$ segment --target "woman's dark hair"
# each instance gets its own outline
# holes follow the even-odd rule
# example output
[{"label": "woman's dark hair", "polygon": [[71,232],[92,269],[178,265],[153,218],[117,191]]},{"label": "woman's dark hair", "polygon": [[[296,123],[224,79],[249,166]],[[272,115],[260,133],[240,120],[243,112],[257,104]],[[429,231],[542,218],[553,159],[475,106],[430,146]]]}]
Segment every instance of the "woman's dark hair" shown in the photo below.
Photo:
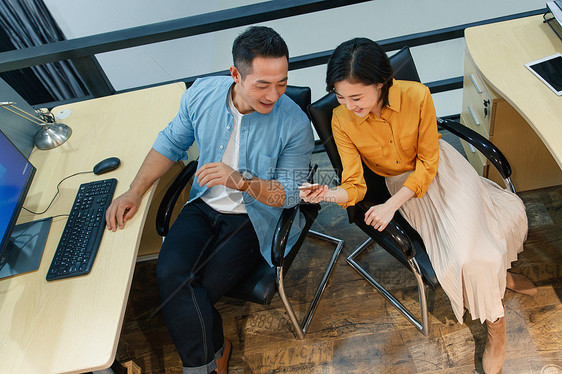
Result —
[{"label": "woman's dark hair", "polygon": [[269,27],[261,26],[252,26],[246,30],[236,38],[233,44],[232,51],[234,65],[243,76],[252,72],[252,61],[257,57],[269,57],[273,58],[282,57],[289,59],[289,55],[287,46],[285,42],[278,33]]},{"label": "woman's dark hair", "polygon": [[353,83],[360,83],[367,85],[382,83],[380,99],[385,107],[388,103],[388,95],[389,89],[392,85],[393,70],[388,57],[382,48],[375,42],[366,38],[354,38],[341,44],[335,49],[330,58],[328,63],[326,81],[328,93],[334,91],[334,84],[344,80],[348,80]]}]

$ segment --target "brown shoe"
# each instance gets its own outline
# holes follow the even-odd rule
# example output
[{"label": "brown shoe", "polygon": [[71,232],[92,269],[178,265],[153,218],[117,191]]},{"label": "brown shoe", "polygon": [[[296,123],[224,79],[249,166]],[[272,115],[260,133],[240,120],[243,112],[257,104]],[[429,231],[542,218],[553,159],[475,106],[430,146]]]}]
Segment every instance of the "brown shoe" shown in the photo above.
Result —
[{"label": "brown shoe", "polygon": [[487,320],[486,319],[487,333],[487,339],[482,361],[483,368],[486,374],[496,374],[500,372],[505,358],[505,345],[506,337],[505,318],[503,317],[497,320],[493,323]]},{"label": "brown shoe", "polygon": [[506,288],[507,288],[513,291],[525,294],[531,296],[535,295],[538,291],[534,284],[528,278],[523,275],[515,273],[507,272],[506,281]]},{"label": "brown shoe", "polygon": [[219,374],[228,374],[228,364],[230,359],[232,346],[230,342],[230,341],[225,338],[224,341],[224,348],[222,356],[220,358],[216,360],[217,367],[216,372]]}]

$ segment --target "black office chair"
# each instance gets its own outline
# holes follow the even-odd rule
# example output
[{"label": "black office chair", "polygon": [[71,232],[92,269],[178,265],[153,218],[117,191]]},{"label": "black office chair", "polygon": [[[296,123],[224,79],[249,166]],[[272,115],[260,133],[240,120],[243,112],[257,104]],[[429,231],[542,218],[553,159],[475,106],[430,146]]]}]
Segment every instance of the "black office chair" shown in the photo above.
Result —
[{"label": "black office chair", "polygon": [[[401,312],[412,323],[425,335],[429,333],[426,289],[426,285],[434,289],[440,286],[422,240],[418,233],[412,228],[398,211],[392,220],[384,231],[380,232],[364,222],[364,214],[373,205],[384,203],[390,196],[383,178],[373,172],[363,164],[365,181],[367,185],[367,192],[364,200],[352,207],[347,208],[350,223],[354,223],[358,226],[370,237],[347,258],[348,263],[357,271]],[[356,262],[355,258],[372,244],[373,240],[409,269],[413,272],[417,283],[421,313],[421,322],[417,320],[413,314],[362,267]],[[333,109],[339,105],[334,93],[329,93],[308,107],[309,114],[335,171],[338,185],[341,183],[342,165],[332,134],[331,121]],[[493,144],[480,135],[459,123],[438,118],[438,125],[469,143],[485,155],[496,168],[504,180],[506,185],[511,191],[515,192],[510,179],[511,169],[505,157]],[[408,48],[404,47],[390,58],[395,78],[401,80],[420,81],[413,59]]]},{"label": "black office chair", "polygon": [[[271,252],[272,261],[274,266],[270,267],[263,258],[250,273],[235,286],[227,295],[232,297],[261,304],[270,304],[275,294],[278,293],[287,312],[295,333],[299,339],[303,339],[336,262],[343,246],[344,241],[309,229],[316,218],[321,205],[302,202],[295,207],[284,209],[275,229]],[[336,246],[325,272],[312,301],[304,318],[299,322],[286,294],[284,286],[284,278],[303,243],[307,233],[315,237],[333,242]],[[159,235],[164,239],[168,232],[174,206],[181,193],[193,176],[197,168],[197,161],[192,161],[180,172],[167,191],[160,205],[156,219],[156,228]],[[284,256],[286,246],[291,226],[298,211],[302,212],[306,219],[306,223],[296,243],[288,254]],[[311,92],[309,87],[287,86],[286,94],[305,111],[311,100]]]}]

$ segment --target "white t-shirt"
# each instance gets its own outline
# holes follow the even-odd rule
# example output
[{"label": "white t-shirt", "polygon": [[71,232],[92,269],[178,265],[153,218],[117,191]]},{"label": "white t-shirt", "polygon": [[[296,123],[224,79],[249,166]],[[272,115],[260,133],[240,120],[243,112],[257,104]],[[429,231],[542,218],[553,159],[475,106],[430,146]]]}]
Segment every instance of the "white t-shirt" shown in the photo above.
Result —
[{"label": "white t-shirt", "polygon": [[[247,213],[243,200],[243,192],[220,185],[210,187],[201,199],[214,209],[222,213]],[[239,150],[240,126],[243,115],[235,108],[232,99],[232,87],[228,96],[228,102],[229,108],[233,117],[233,128],[221,161],[235,170],[238,170],[239,160]]]}]

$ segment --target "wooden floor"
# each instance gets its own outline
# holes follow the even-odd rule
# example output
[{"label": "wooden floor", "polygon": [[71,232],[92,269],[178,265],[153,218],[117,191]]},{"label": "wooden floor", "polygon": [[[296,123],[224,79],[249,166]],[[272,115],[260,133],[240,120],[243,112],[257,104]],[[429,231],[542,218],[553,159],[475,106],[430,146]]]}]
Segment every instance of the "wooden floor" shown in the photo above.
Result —
[{"label": "wooden floor", "polygon": [[[217,304],[224,320],[225,336],[234,343],[229,374],[293,373],[482,373],[481,359],[485,342],[485,327],[465,313],[465,325],[457,323],[447,298],[441,289],[430,293],[430,335],[426,338],[346,263],[345,258],[366,238],[357,228],[348,223],[345,211],[335,205],[324,205],[313,229],[345,240],[345,246],[304,340],[297,340],[293,334],[280,301],[276,298],[270,306],[264,306],[225,298]],[[507,336],[506,359],[502,373],[562,374],[562,186],[520,193],[525,203],[529,220],[529,233],[525,248],[512,270],[526,275],[538,285],[539,293],[533,297],[506,291],[504,301],[506,310]],[[155,260],[137,264],[116,359],[122,362],[132,360],[141,367],[143,373],[181,373],[181,363],[158,310],[160,301],[154,274]],[[287,282],[287,288],[299,316],[304,314],[331,254],[333,245],[309,237],[291,269]],[[417,311],[417,291],[412,275],[379,247],[374,246],[361,260],[385,286],[414,311]]]}]

